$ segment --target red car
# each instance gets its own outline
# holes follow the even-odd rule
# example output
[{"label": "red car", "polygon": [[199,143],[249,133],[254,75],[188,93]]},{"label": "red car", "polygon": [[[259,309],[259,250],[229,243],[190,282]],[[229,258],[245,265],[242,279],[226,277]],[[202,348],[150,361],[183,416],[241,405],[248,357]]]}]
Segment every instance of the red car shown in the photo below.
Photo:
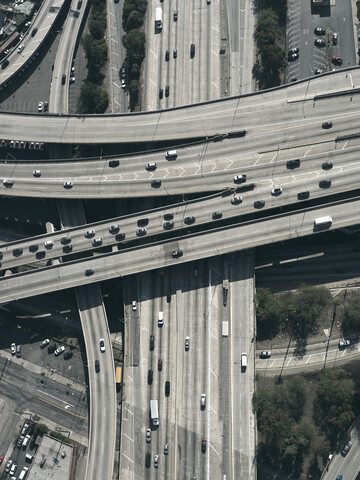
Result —
[{"label": "red car", "polygon": [[341,66],[343,62],[343,60],[342,59],[336,56],[333,56],[332,59],[332,63],[336,65]]},{"label": "red car", "polygon": [[322,127],[323,129],[327,129],[332,128],[332,122],[324,122],[322,125]]},{"label": "red car", "polygon": [[3,460],[4,457],[2,456],[0,456],[0,466],[2,464]]},{"label": "red car", "polygon": [[159,359],[158,362],[158,370],[161,371],[162,369],[162,359]]},{"label": "red car", "polygon": [[333,45],[337,45],[338,41],[338,35],[337,33],[333,33]]},{"label": "red car", "polygon": [[206,439],[202,439],[201,444],[201,449],[202,453],[205,453],[206,449],[206,443],[207,445]]}]

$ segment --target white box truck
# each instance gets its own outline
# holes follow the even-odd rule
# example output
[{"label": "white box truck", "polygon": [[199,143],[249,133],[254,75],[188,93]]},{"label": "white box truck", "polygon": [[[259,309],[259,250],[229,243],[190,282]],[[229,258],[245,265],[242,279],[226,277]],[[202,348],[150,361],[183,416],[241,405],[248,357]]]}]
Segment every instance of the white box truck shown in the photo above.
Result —
[{"label": "white box truck", "polygon": [[153,426],[158,426],[159,424],[158,405],[158,401],[156,400],[150,400],[150,404],[151,418]]},{"label": "white box truck", "polygon": [[332,224],[332,217],[330,216],[323,216],[325,217],[320,217],[315,219],[314,222],[314,228],[319,228],[317,229],[324,228],[329,228]]},{"label": "white box truck", "polygon": [[156,10],[155,25],[157,29],[161,30],[162,28],[162,9],[161,7],[157,7]]},{"label": "white box truck", "polygon": [[164,320],[164,315],[163,311],[159,311],[158,318],[158,326],[163,326]]}]

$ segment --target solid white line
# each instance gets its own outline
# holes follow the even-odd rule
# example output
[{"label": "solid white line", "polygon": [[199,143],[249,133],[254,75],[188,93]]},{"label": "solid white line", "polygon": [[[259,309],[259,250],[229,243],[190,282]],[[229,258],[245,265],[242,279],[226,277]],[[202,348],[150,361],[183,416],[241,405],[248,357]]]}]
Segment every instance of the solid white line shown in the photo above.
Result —
[{"label": "solid white line", "polygon": [[45,392],[38,389],[37,391],[56,400],[72,407],[74,407],[74,405],[70,404],[68,403],[70,402],[64,401],[50,394]]}]

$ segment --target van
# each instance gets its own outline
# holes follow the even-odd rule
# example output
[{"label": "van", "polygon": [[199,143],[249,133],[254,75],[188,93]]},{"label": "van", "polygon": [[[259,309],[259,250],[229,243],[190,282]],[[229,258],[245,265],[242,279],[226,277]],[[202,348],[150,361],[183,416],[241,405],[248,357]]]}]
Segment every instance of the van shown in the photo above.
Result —
[{"label": "van", "polygon": [[26,435],[23,441],[22,446],[25,450],[27,446],[31,437],[30,435]]},{"label": "van", "polygon": [[176,150],[171,150],[167,151],[165,156],[167,160],[168,159],[176,159],[178,154]]},{"label": "van", "polygon": [[31,463],[33,459],[33,455],[27,453],[25,456],[25,461],[29,462],[30,463]]},{"label": "van", "polygon": [[159,328],[161,325],[162,327],[164,322],[163,317],[163,311],[159,311],[158,318],[158,324]]},{"label": "van", "polygon": [[246,353],[242,353],[241,358],[241,364],[242,368],[246,369],[247,365],[247,355]]},{"label": "van", "polygon": [[17,345],[16,348],[16,355],[19,359],[21,356],[21,345]]},{"label": "van", "polygon": [[29,469],[27,468],[29,467],[24,467],[21,472],[18,478],[18,480],[24,480],[26,476]]}]

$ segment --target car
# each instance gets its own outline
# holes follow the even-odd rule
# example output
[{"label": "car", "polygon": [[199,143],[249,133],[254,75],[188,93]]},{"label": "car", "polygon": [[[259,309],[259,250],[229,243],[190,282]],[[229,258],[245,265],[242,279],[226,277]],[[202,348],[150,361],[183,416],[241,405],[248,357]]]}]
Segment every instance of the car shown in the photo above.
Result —
[{"label": "car", "polygon": [[147,231],[147,229],[145,228],[140,228],[136,230],[136,235],[138,236],[142,236],[146,235]]},{"label": "car", "polygon": [[132,300],[132,310],[135,311],[137,310],[137,304],[135,299],[133,302]]},{"label": "car", "polygon": [[92,230],[87,230],[84,234],[85,238],[92,238],[95,234],[95,230],[91,229]]},{"label": "car", "polygon": [[331,121],[326,121],[328,122],[323,122],[322,124],[322,128],[324,129],[328,129],[332,128],[333,124]]},{"label": "car", "polygon": [[49,345],[48,349],[48,353],[50,354],[54,352],[56,352],[54,351],[58,348],[57,347],[56,343],[51,343],[53,344]]},{"label": "car", "polygon": [[110,160],[109,163],[109,167],[114,168],[119,166],[120,162],[119,160]]},{"label": "car", "polygon": [[320,48],[321,48],[325,47],[326,43],[325,40],[321,39],[317,39],[314,41],[314,45]]},{"label": "car", "polygon": [[17,257],[22,255],[23,253],[23,249],[21,248],[17,248],[13,250],[13,256]]},{"label": "car", "polygon": [[126,69],[125,67],[121,67],[120,74],[121,72],[121,78],[125,79],[126,77]]},{"label": "car", "polygon": [[69,78],[70,83],[74,83],[75,81],[75,76],[73,75],[72,74]]},{"label": "car", "polygon": [[59,347],[59,348],[55,350],[54,355],[57,356],[64,352],[65,350],[65,346],[63,346]]},{"label": "car", "polygon": [[47,249],[52,249],[52,248],[54,244],[52,240],[48,240],[44,242],[44,247]]},{"label": "car", "polygon": [[157,166],[158,165],[154,162],[152,163],[147,163],[145,167],[147,171],[148,170],[149,171],[156,170]]},{"label": "car", "polygon": [[67,360],[73,357],[73,352],[70,350],[69,350],[65,352],[64,355],[64,359]]},{"label": "car", "polygon": [[184,222],[185,224],[189,225],[194,223],[196,219],[195,218],[194,216],[187,216],[189,217],[185,217]]},{"label": "car", "polygon": [[100,238],[94,238],[92,241],[92,245],[94,246],[98,246],[102,245],[102,238],[98,237]]},{"label": "car", "polygon": [[85,271],[85,275],[88,276],[92,276],[94,273],[94,269],[90,268],[91,269],[86,269]]},{"label": "car", "polygon": [[166,221],[165,223],[164,221],[163,228],[166,230],[172,229],[174,226],[174,222],[172,221]]},{"label": "car", "polygon": [[204,393],[202,394],[201,395],[201,399],[200,404],[201,410],[204,410],[206,406],[206,394]]},{"label": "car", "polygon": [[254,207],[258,209],[261,208],[263,208],[265,205],[265,201],[263,200],[259,200],[254,202]]},{"label": "car", "polygon": [[161,186],[161,180],[159,179],[155,179],[151,181],[151,187],[156,188],[162,187]]},{"label": "car", "polygon": [[234,178],[234,183],[242,183],[246,182],[246,175],[235,175]]},{"label": "car", "polygon": [[207,443],[206,439],[203,438],[201,441],[201,449],[202,453],[205,453],[206,451],[206,447]]},{"label": "car", "polygon": [[105,342],[103,338],[102,337],[99,341],[100,350],[103,354],[105,351]]},{"label": "car", "polygon": [[173,52],[173,58],[176,59],[177,57],[177,49],[174,49]]},{"label": "car", "polygon": [[159,457],[158,455],[154,455],[154,468],[158,468],[159,464]]},{"label": "car", "polygon": [[121,79],[121,85],[122,89],[125,89],[126,87],[126,83],[125,79]]},{"label": "car", "polygon": [[162,88],[160,88],[159,91],[159,99],[162,99],[163,97],[163,93],[164,93]]},{"label": "car", "polygon": [[343,62],[343,60],[337,56],[333,56],[332,59],[332,63],[335,65],[341,66]]},{"label": "car", "polygon": [[44,339],[40,344],[40,348],[44,348],[50,343],[50,339],[46,338],[48,339]]},{"label": "car", "polygon": [[349,440],[341,451],[341,454],[344,458],[347,455],[352,446],[352,442],[350,441]]},{"label": "car", "polygon": [[62,76],[62,85],[64,85],[66,81],[66,76],[64,73]]},{"label": "car", "polygon": [[42,175],[42,171],[40,170],[34,170],[33,172],[33,176],[36,177],[40,177]]},{"label": "car", "polygon": [[158,371],[162,371],[162,359],[160,359],[162,358],[158,359]]},{"label": "car", "polygon": [[303,191],[305,192],[299,192],[297,196],[298,200],[304,200],[309,198],[309,192],[307,191]]},{"label": "car", "polygon": [[151,442],[151,429],[147,429],[146,432],[146,442],[149,443]]},{"label": "car", "polygon": [[343,339],[345,340],[340,340],[339,343],[339,349],[345,348],[351,344],[350,340],[347,340]]},{"label": "car", "polygon": [[118,233],[119,229],[119,225],[115,224],[116,225],[111,225],[109,228],[109,232],[110,234],[114,234]]},{"label": "car", "polygon": [[148,384],[151,385],[153,381],[153,370],[148,370]]},{"label": "car", "polygon": [[8,461],[5,468],[5,473],[9,473],[12,465],[13,463],[13,461],[12,460],[8,460]]},{"label": "car", "polygon": [[173,16],[173,20],[176,22],[178,18],[178,12],[179,11],[175,10]]},{"label": "car", "polygon": [[338,41],[338,33],[333,33],[332,39],[333,41],[333,45],[337,45]]},{"label": "car", "polygon": [[322,165],[322,169],[324,170],[328,170],[333,168],[333,163],[330,161],[326,162],[325,161]]},{"label": "car", "polygon": [[300,159],[293,159],[295,160],[291,160],[287,161],[286,165],[287,169],[292,169],[300,167]]},{"label": "car", "polygon": [[170,381],[166,381],[165,384],[165,395],[167,398],[170,394]]},{"label": "car", "polygon": [[100,372],[100,364],[99,360],[95,360],[95,372],[98,373]]},{"label": "car", "polygon": [[38,30],[39,29],[35,27],[32,31],[31,33],[31,37],[34,37],[36,34]]},{"label": "car", "polygon": [[44,103],[44,112],[48,111],[48,103],[46,100]]},{"label": "car", "polygon": [[234,205],[238,204],[242,202],[242,197],[238,195],[234,195],[231,200],[231,203]]},{"label": "car", "polygon": [[343,475],[342,474],[338,474],[338,477],[337,475],[336,480],[342,480],[343,479]]},{"label": "car", "polygon": [[169,50],[166,50],[165,55],[165,61],[169,61]]},{"label": "car", "polygon": [[125,233],[119,233],[115,235],[115,240],[117,241],[121,241],[125,239]]},{"label": "car", "polygon": [[38,112],[42,112],[43,108],[43,102],[39,102],[38,107]]},{"label": "car", "polygon": [[278,196],[282,194],[282,189],[281,187],[277,187],[275,188],[271,191],[271,195],[274,196]]},{"label": "car", "polygon": [[148,451],[146,454],[145,460],[145,464],[146,468],[149,468],[151,464],[151,455]]},{"label": "car", "polygon": [[322,74],[323,73],[323,69],[316,69],[314,73],[316,74],[314,75]]},{"label": "car", "polygon": [[155,337],[154,335],[150,335],[150,350],[153,351],[154,349],[155,341]]},{"label": "car", "polygon": [[270,358],[271,356],[271,351],[262,351],[261,353],[260,351],[259,357],[262,358]]},{"label": "car", "polygon": [[21,53],[24,48],[24,44],[21,44],[18,48],[17,52],[18,50],[18,53]]},{"label": "car", "polygon": [[190,346],[190,339],[191,338],[187,337],[185,339],[185,351],[188,351]]},{"label": "car", "polygon": [[178,250],[174,250],[172,253],[172,257],[175,258],[179,258],[183,256],[183,251],[180,249],[176,249]]},{"label": "car", "polygon": [[2,464],[3,460],[4,457],[0,455],[0,466]]},{"label": "car", "polygon": [[291,48],[288,52],[289,55],[297,53],[299,53],[299,48],[295,47],[297,48]]},{"label": "car", "polygon": [[294,54],[289,54],[288,57],[288,61],[294,61],[298,59],[299,59],[299,53],[292,53]]},{"label": "car", "polygon": [[325,35],[325,29],[321,27],[316,27],[314,30],[314,34],[321,36],[321,35]]},{"label": "car", "polygon": [[319,183],[319,187],[322,188],[330,188],[331,186],[331,180],[321,180]]},{"label": "car", "polygon": [[169,95],[169,85],[166,85],[165,90],[165,96],[168,97]]},{"label": "car", "polygon": [[64,182],[63,186],[65,187],[63,188],[70,189],[73,187],[73,183],[70,181],[65,181],[67,182]]},{"label": "car", "polygon": [[164,455],[168,455],[168,444],[166,444],[168,443],[164,444]]},{"label": "car", "polygon": [[25,438],[25,435],[21,435],[18,440],[17,443],[17,448],[21,448],[23,442]]},{"label": "car", "polygon": [[3,180],[3,184],[6,188],[8,187],[12,187],[14,183],[14,180],[10,179],[5,179]]},{"label": "car", "polygon": [[190,57],[193,58],[195,54],[195,44],[191,44],[190,49]]},{"label": "car", "polygon": [[3,69],[5,69],[9,64],[10,63],[8,59],[6,59],[2,62],[1,67]]},{"label": "car", "polygon": [[213,211],[212,218],[214,220],[223,218],[222,217],[222,212],[220,211],[215,211],[214,213]]},{"label": "car", "polygon": [[73,248],[72,245],[68,244],[70,245],[65,245],[63,248],[63,253],[67,253],[65,254],[71,253]]},{"label": "car", "polygon": [[171,213],[168,213],[164,214],[164,220],[169,221],[169,220],[173,220],[174,216],[173,213],[169,212]]},{"label": "car", "polygon": [[16,345],[17,344],[13,343],[11,345],[11,354],[14,355],[15,355],[16,351]]}]

